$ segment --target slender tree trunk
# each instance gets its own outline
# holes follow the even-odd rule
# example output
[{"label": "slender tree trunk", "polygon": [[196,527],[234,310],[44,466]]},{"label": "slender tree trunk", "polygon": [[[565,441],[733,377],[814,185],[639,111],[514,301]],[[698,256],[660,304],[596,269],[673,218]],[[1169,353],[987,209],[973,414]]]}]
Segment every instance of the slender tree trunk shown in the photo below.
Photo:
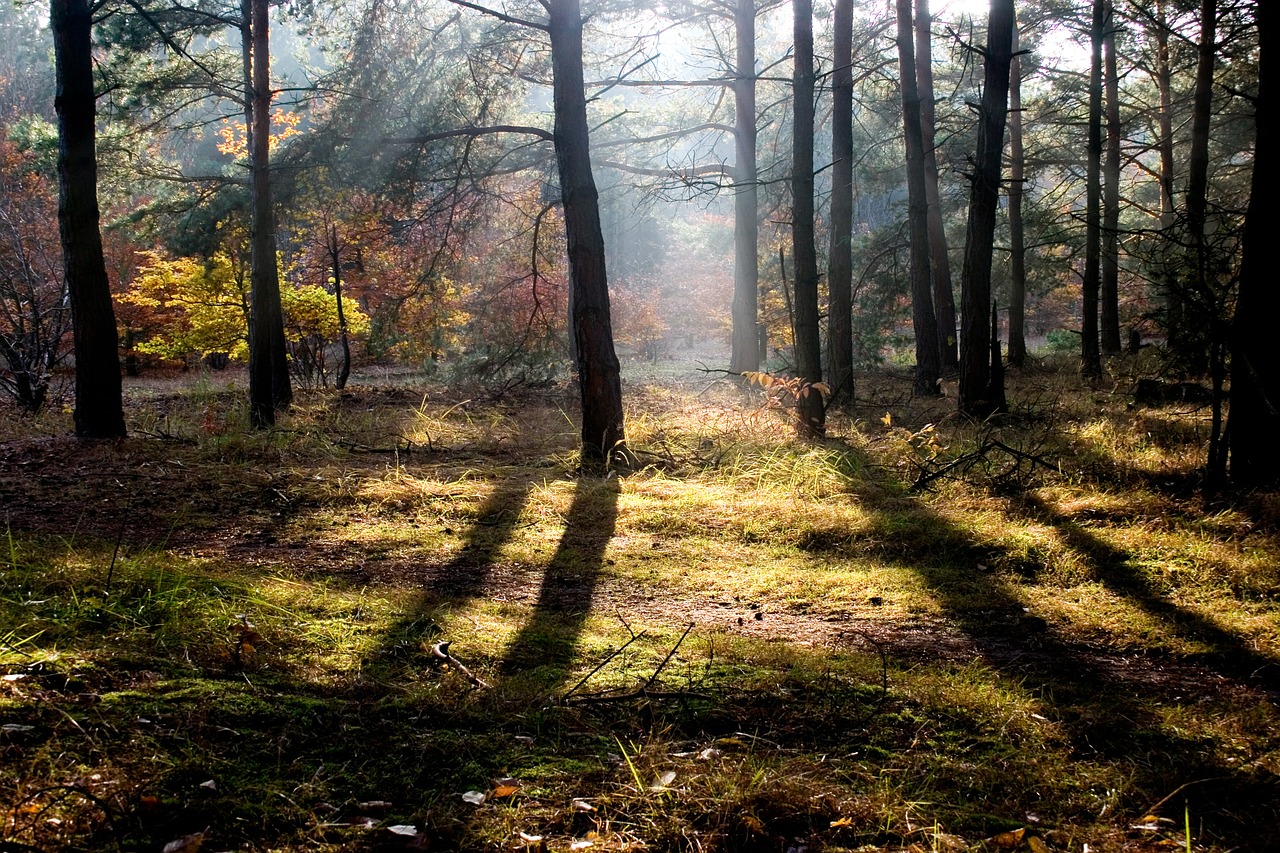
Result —
[{"label": "slender tree trunk", "polygon": [[903,107],[905,155],[908,192],[908,219],[910,246],[910,273],[913,314],[913,328],[916,340],[916,364],[913,393],[918,396],[937,396],[940,373],[938,334],[933,302],[924,154],[913,37],[911,0],[897,0],[897,41],[900,70],[900,84]]},{"label": "slender tree trunk", "polygon": [[[1275,131],[1265,131],[1266,123],[1257,120],[1251,194],[1245,224],[1239,294],[1231,332],[1231,408],[1229,417],[1230,471],[1235,484],[1247,486],[1274,486],[1280,483],[1280,455],[1276,449],[1276,438],[1280,433],[1280,360],[1274,342],[1274,323],[1280,312],[1280,292],[1267,268],[1271,253],[1267,244],[1271,238],[1269,196],[1277,183]],[[1275,96],[1275,4],[1260,2],[1254,7],[1259,39],[1259,84],[1256,114],[1264,117]]]},{"label": "slender tree trunk", "polygon": [[[1169,30],[1165,9],[1167,0],[1156,0],[1155,36],[1157,44],[1157,60],[1155,80],[1160,97],[1158,150],[1160,155],[1160,229],[1167,235],[1171,233],[1177,218],[1174,190],[1174,152],[1173,129],[1172,80],[1169,44]],[[1185,321],[1184,300],[1178,285],[1176,267],[1171,256],[1173,252],[1167,249],[1161,283],[1166,303],[1166,328],[1168,348],[1173,352],[1181,351]]]},{"label": "slender tree trunk", "polygon": [[619,362],[614,349],[604,243],[600,221],[598,193],[591,169],[582,55],[583,22],[579,0],[551,0],[547,3],[553,67],[554,137],[564,214],[572,300],[572,331],[578,355],[578,376],[582,410],[582,460],[584,468],[597,468],[626,451]]},{"label": "slender tree trunk", "polygon": [[917,91],[920,103],[922,146],[924,154],[924,170],[934,309],[937,324],[941,371],[952,372],[958,369],[956,326],[956,311],[948,248],[940,202],[936,141],[935,101],[931,58],[932,24],[928,0],[915,0],[915,31]]},{"label": "slender tree trunk", "polygon": [[91,38],[92,18],[87,0],[52,0],[50,8],[56,67],[56,108],[58,123],[59,232],[62,244],[64,270],[71,302],[76,373],[74,421],[75,435],[91,439],[125,436],[117,329],[101,242],[95,143],[95,100]]},{"label": "slender tree trunk", "polygon": [[1116,25],[1114,3],[1108,0],[1103,44],[1105,69],[1106,153],[1103,174],[1103,216],[1101,240],[1100,329],[1101,353],[1108,355],[1118,355],[1121,351],[1118,284],[1119,274],[1119,191],[1121,148],[1121,127],[1115,34]]},{"label": "slender tree trunk", "polygon": [[1217,0],[1202,0],[1200,12],[1200,36],[1195,86],[1193,96],[1192,132],[1188,163],[1188,183],[1186,199],[1187,224],[1193,252],[1195,284],[1198,294],[1208,293],[1208,249],[1206,240],[1209,145],[1216,43]]},{"label": "slender tree trunk", "polygon": [[796,368],[803,385],[797,404],[798,426],[803,435],[822,435],[825,429],[825,410],[822,394],[810,387],[822,381],[819,327],[818,278],[814,229],[814,105],[815,75],[813,57],[812,0],[793,0],[794,63],[793,72],[793,117],[792,232],[795,261],[795,334]]},{"label": "slender tree trunk", "polygon": [[962,320],[960,350],[959,406],[962,411],[977,417],[985,417],[1002,409],[1001,401],[992,399],[989,353],[991,337],[987,313],[991,306],[991,272],[1011,69],[1014,22],[1014,0],[992,0],[987,32],[984,78],[974,170],[972,175],[968,225],[962,276]]},{"label": "slender tree trunk", "polygon": [[738,0],[735,10],[736,62],[734,89],[735,104],[734,235],[735,249],[732,352],[730,369],[735,372],[760,370],[761,360],[758,326],[758,242],[759,212],[756,149],[757,142],[755,44],[755,0]]},{"label": "slender tree trunk", "polygon": [[852,270],[851,240],[853,207],[853,87],[852,60],[853,0],[836,0],[834,12],[834,66],[832,76],[832,191],[830,205],[830,227],[831,233],[828,268],[828,367],[833,401],[853,401]]},{"label": "slender tree trunk", "polygon": [[275,240],[275,225],[269,165],[272,91],[270,86],[269,11],[267,0],[252,0],[252,49],[253,91],[251,144],[252,190],[251,266],[252,312],[250,350],[250,418],[252,426],[259,428],[274,424],[276,411],[286,409],[292,399],[283,324]]},{"label": "slender tree trunk", "polygon": [[1018,26],[1015,18],[1010,73],[1009,120],[1010,150],[1010,181],[1008,191],[1011,264],[1011,289],[1008,328],[1008,361],[1011,366],[1020,367],[1025,363],[1026,353],[1025,330],[1026,278],[1026,259],[1023,206],[1025,171],[1021,93],[1021,67]]},{"label": "slender tree trunk", "polygon": [[1102,374],[1098,321],[1100,282],[1101,193],[1100,178],[1102,151],[1102,46],[1106,17],[1106,0],[1093,0],[1091,30],[1091,66],[1089,86],[1089,99],[1086,183],[1086,233],[1085,270],[1082,285],[1082,375],[1088,378],[1099,378]]},{"label": "slender tree trunk", "polygon": [[347,323],[343,303],[340,255],[341,251],[335,223],[330,225],[329,247],[332,266],[336,307],[342,356],[342,361],[335,382],[335,388],[340,391],[344,389],[349,378],[351,363],[351,353]]}]

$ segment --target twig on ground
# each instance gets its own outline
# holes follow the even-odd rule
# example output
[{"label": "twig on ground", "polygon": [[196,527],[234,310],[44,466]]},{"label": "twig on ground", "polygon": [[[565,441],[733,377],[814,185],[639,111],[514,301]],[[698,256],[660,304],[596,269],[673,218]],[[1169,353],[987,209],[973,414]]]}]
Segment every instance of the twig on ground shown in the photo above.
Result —
[{"label": "twig on ground", "polygon": [[560,698],[562,702],[567,700],[593,676],[634,642],[646,635],[647,631],[642,631],[637,634],[633,632],[630,639],[607,656],[589,672],[584,676],[568,691]]},{"label": "twig on ground", "polygon": [[491,685],[475,674],[460,661],[449,652],[450,641],[439,641],[433,645],[433,653],[436,658],[452,666],[468,680],[474,688],[489,688]]}]

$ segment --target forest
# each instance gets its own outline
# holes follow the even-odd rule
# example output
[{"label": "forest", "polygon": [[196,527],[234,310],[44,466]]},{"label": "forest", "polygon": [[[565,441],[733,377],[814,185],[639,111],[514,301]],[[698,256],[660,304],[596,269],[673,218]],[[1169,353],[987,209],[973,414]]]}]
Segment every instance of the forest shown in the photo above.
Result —
[{"label": "forest", "polygon": [[1258,0],[619,0],[51,0],[0,3],[0,698],[0,853],[40,851],[929,851],[1270,851],[1280,819],[1280,349],[1267,344],[1280,299],[1260,256],[1271,137],[1259,120],[1273,95],[1274,5]]}]

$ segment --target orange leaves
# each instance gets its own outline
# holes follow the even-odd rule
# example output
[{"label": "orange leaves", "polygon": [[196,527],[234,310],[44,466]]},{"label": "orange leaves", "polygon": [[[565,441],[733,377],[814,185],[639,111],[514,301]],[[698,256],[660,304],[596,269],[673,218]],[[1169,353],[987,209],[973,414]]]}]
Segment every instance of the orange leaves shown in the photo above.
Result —
[{"label": "orange leaves", "polygon": [[[243,121],[224,119],[217,131],[220,141],[217,145],[217,149],[220,153],[239,159],[247,158],[247,135]],[[273,130],[269,143],[270,150],[274,152],[279,144],[288,139],[303,134],[299,127],[302,118],[300,114],[286,111],[278,106],[272,114],[272,126]]]}]

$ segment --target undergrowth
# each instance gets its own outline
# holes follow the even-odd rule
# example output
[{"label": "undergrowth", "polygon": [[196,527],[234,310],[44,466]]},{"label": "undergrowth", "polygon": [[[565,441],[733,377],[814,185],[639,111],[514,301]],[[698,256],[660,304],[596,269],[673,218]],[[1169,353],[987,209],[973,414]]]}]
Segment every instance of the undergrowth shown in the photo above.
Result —
[{"label": "undergrowth", "polygon": [[274,432],[245,434],[240,393],[223,383],[132,388],[130,440],[82,445],[58,437],[58,419],[6,424],[0,460],[8,523],[0,557],[0,848],[20,850],[367,850],[1045,850],[1268,849],[1277,814],[1280,554],[1275,495],[1237,495],[1205,512],[1194,491],[1203,412],[1135,407],[1124,387],[1090,388],[1047,368],[1012,377],[1012,416],[980,425],[957,417],[948,402],[911,399],[907,376],[860,377],[858,404],[830,415],[829,440],[797,442],[788,423],[732,382],[630,388],[629,436],[638,464],[599,480],[574,476],[572,400],[555,390],[482,404],[438,388],[360,387],[343,394],[307,392]]}]

